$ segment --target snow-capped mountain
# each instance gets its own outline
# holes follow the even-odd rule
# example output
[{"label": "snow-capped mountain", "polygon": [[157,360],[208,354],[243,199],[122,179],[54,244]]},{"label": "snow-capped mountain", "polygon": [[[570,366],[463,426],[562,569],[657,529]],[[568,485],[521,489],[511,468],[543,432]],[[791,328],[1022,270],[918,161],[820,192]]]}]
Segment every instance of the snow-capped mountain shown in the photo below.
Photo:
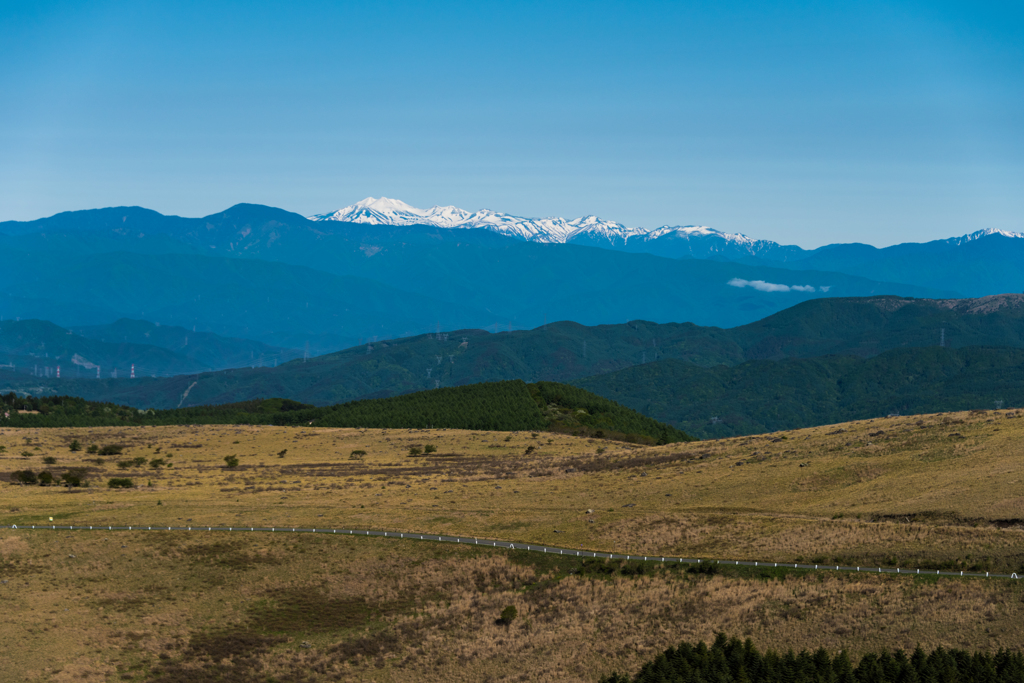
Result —
[{"label": "snow-capped mountain", "polygon": [[960,245],[986,237],[997,235],[1010,238],[1024,238],[1024,233],[1014,232],[996,229],[984,229],[965,235],[948,239],[943,241],[951,244]]},{"label": "snow-capped mountain", "polygon": [[[558,217],[528,218],[487,210],[472,212],[452,206],[434,206],[429,209],[420,209],[395,199],[370,197],[335,212],[308,217],[314,221],[334,221],[393,226],[423,225],[455,229],[485,229],[530,242],[551,243],[566,243],[632,252],[650,253],[671,258],[689,258],[748,262],[752,259],[775,263],[802,261],[819,252],[828,252],[834,256],[851,248],[874,248],[863,245],[831,245],[815,250],[805,250],[797,246],[781,245],[775,241],[754,239],[742,234],[727,233],[705,226],[663,226],[652,229],[629,227],[617,222],[605,220],[593,215],[572,219]],[[956,247],[995,235],[1013,238],[1024,238],[1024,233],[988,229],[940,241]]]},{"label": "snow-capped mountain", "polygon": [[428,225],[445,228],[483,228],[529,241],[549,243],[610,242],[622,246],[632,239],[656,238],[675,232],[681,235],[686,231],[697,231],[704,236],[713,234],[737,243],[754,242],[742,235],[731,235],[700,226],[663,227],[654,231],[605,220],[593,215],[572,219],[558,217],[528,218],[487,210],[472,212],[452,206],[435,206],[428,209],[419,209],[399,200],[384,197],[378,198],[370,197],[335,212],[310,216],[312,221],[334,221],[386,225]]}]

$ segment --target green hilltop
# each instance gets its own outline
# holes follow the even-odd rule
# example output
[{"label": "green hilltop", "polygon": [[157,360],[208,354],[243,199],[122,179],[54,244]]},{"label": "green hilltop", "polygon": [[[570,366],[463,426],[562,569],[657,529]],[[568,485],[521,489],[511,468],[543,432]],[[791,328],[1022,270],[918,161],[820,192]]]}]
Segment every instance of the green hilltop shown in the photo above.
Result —
[{"label": "green hilltop", "polygon": [[371,399],[324,407],[320,407],[280,398],[167,410],[142,410],[114,404],[92,402],[73,397],[19,397],[13,393],[0,398],[0,425],[12,427],[50,427],[128,425],[226,424],[313,425],[319,427],[408,428],[445,428],[505,431],[541,430],[651,444],[693,440],[686,433],[580,388],[552,382],[529,384],[517,380],[430,390],[384,399]]}]

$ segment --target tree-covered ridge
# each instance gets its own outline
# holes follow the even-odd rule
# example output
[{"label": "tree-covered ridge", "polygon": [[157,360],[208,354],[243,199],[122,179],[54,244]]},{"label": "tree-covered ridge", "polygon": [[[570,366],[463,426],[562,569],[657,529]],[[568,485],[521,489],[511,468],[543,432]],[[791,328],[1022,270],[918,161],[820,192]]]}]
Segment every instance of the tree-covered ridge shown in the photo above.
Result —
[{"label": "tree-covered ridge", "polygon": [[904,415],[1024,406],[1024,349],[971,347],[956,349],[935,347],[891,350],[868,359],[846,356],[752,361],[735,366],[700,367],[670,359],[572,382],[576,385],[609,398],[655,419],[675,426],[701,438],[719,438],[792,429],[880,417],[895,413]]},{"label": "tree-covered ridge", "polygon": [[589,435],[606,436],[619,439],[632,440],[629,435],[643,435],[653,438],[658,444],[692,440],[689,435],[669,425],[653,419],[613,401],[574,386],[552,382],[539,382],[528,386],[532,396],[544,410],[549,421],[547,428],[551,430],[572,433],[584,432]]},{"label": "tree-covered ridge", "polygon": [[445,428],[507,431],[524,430],[546,430],[648,443],[666,443],[691,440],[690,435],[582,389],[556,383],[527,384],[517,380],[429,390],[390,398],[370,399],[325,407],[319,407],[279,398],[168,410],[142,410],[106,403],[97,403],[74,397],[20,397],[12,393],[0,397],[0,425],[15,427],[56,427],[122,425],[234,424],[313,425],[324,427],[415,428]]},{"label": "tree-covered ridge", "polygon": [[909,656],[901,650],[864,655],[855,667],[844,650],[833,656],[822,648],[812,653],[805,650],[795,655],[791,650],[781,656],[772,650],[761,653],[749,639],[744,642],[719,634],[710,648],[702,642],[694,646],[684,643],[677,648],[670,648],[647,664],[632,678],[617,674],[602,679],[602,683],[923,683],[1024,683],[1024,654],[1001,650],[994,654],[939,648],[927,653],[919,647]]}]

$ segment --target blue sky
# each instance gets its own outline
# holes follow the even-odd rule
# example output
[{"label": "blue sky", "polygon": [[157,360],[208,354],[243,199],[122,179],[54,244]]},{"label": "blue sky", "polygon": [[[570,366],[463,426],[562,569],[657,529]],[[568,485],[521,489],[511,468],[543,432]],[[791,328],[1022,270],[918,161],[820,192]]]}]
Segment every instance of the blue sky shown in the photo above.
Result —
[{"label": "blue sky", "polygon": [[370,195],[396,197],[420,207],[445,204],[531,216],[594,214],[631,225],[699,224],[807,247],[853,240],[881,245],[941,238],[985,228],[1024,231],[1024,16],[1020,3],[653,3],[381,2],[287,3],[0,2],[0,220],[27,220],[66,210],[136,204],[167,213],[199,217],[241,202],[269,204],[308,215],[336,209]]}]

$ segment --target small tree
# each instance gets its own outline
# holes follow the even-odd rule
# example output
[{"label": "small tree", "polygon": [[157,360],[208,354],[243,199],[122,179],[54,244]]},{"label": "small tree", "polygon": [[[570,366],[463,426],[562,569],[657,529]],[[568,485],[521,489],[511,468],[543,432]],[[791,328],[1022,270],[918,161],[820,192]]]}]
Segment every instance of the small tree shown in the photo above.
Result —
[{"label": "small tree", "polygon": [[509,605],[504,608],[501,613],[497,623],[507,626],[517,617],[517,610],[515,606]]},{"label": "small tree", "polygon": [[409,456],[417,456],[422,454],[422,450],[419,447],[415,446],[411,446],[409,449]]},{"label": "small tree", "polygon": [[54,478],[52,474],[48,471],[42,471],[38,476],[39,484],[42,486],[48,486],[53,484]]},{"label": "small tree", "polygon": [[234,468],[239,465],[239,461],[238,457],[231,455],[225,456],[224,460],[227,468]]},{"label": "small tree", "polygon": [[37,476],[32,470],[23,470],[21,471],[16,471],[11,474],[11,481],[16,483],[30,485],[37,483]]},{"label": "small tree", "polygon": [[437,451],[437,447],[433,444],[429,444],[424,447],[424,452],[428,454],[430,453],[434,453]]},{"label": "small tree", "polygon": [[94,444],[87,447],[87,453],[93,454],[97,453],[99,449],[97,445]]},{"label": "small tree", "polygon": [[61,479],[67,487],[79,487],[83,485],[84,481],[84,471],[80,469],[72,469],[65,472],[61,475]]},{"label": "small tree", "polygon": [[123,446],[117,445],[106,445],[97,451],[99,455],[109,456],[114,455],[118,455],[122,454],[123,450]]},{"label": "small tree", "polygon": [[56,462],[56,458],[52,456],[47,456],[43,458],[44,465],[45,464],[55,464]]},{"label": "small tree", "polygon": [[112,478],[108,480],[108,488],[133,488],[133,483],[130,478]]},{"label": "small tree", "polygon": [[69,450],[72,452],[77,452],[81,451],[82,447],[80,443],[77,439],[73,439],[69,446]]},{"label": "small tree", "polygon": [[154,469],[158,469],[166,464],[165,460],[161,458],[154,458],[149,461],[150,467]]}]

